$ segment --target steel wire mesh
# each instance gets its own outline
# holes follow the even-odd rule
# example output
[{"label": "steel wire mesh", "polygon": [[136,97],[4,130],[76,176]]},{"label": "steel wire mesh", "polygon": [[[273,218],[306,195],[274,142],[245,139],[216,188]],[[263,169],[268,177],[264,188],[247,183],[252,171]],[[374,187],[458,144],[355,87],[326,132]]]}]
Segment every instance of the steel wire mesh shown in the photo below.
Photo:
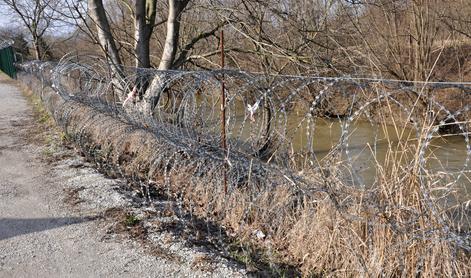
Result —
[{"label": "steel wire mesh", "polygon": [[[315,207],[328,199],[344,222],[365,224],[367,239],[374,229],[390,229],[395,233],[407,237],[406,241],[391,242],[390,250],[399,250],[405,259],[406,249],[417,241],[448,244],[471,253],[469,222],[471,214],[469,162],[471,151],[468,132],[471,98],[466,102],[471,91],[471,83],[419,82],[343,77],[265,75],[232,70],[198,71],[159,71],[151,69],[124,68],[123,79],[112,78],[105,63],[91,56],[85,58],[65,57],[59,62],[32,62],[18,65],[25,73],[36,76],[45,86],[51,86],[63,99],[76,101],[128,124],[151,133],[173,148],[166,150],[156,150],[150,157],[150,177],[157,171],[163,172],[163,184],[169,194],[180,200],[182,210],[198,205],[187,199],[192,194],[179,187],[180,193],[169,192],[177,176],[184,177],[189,184],[203,184],[203,188],[195,186],[206,199],[205,210],[198,214],[228,224],[228,219],[237,204],[233,199],[241,198],[243,212],[239,216],[237,225],[231,224],[239,231],[255,225],[249,215],[258,210],[265,233],[274,236],[280,234],[288,215]],[[225,83],[227,151],[221,147],[221,82]],[[394,198],[402,191],[418,195],[419,205]],[[459,108],[450,104],[446,96],[450,92],[462,95],[464,102]],[[153,181],[135,177],[146,189]],[[229,191],[223,192],[221,182],[226,177]],[[449,142],[454,142],[455,152],[446,153]],[[415,271],[419,273],[426,262],[418,262]],[[100,120],[90,116],[90,124],[98,125]],[[282,191],[289,197],[278,199],[277,191]],[[362,252],[351,251],[361,258],[366,258]],[[369,273],[370,267],[364,262],[364,273]],[[435,223],[429,225],[423,224],[424,219]]]}]

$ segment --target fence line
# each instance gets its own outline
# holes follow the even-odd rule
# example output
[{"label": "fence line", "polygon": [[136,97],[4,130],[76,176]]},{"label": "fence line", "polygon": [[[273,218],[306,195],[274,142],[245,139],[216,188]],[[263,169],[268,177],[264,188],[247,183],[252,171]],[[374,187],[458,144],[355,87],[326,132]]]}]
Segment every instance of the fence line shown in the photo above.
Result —
[{"label": "fence line", "polygon": [[[290,207],[262,207],[271,221],[265,228],[274,235],[278,233],[276,221],[328,199],[344,221],[351,223],[363,223],[376,229],[390,229],[407,240],[395,240],[389,248],[403,254],[413,242],[433,242],[471,251],[469,236],[471,209],[469,163],[471,152],[469,137],[470,98],[471,82],[419,82],[370,78],[264,75],[231,70],[199,71],[160,71],[145,69],[125,68],[124,80],[114,80],[109,77],[106,64],[68,57],[57,63],[31,62],[18,66],[24,71],[37,77],[46,86],[50,86],[65,99],[78,101],[135,126],[153,133],[192,158],[192,162],[183,162],[180,154],[170,157],[159,157],[158,150],[153,157],[159,164],[172,165],[171,169],[164,168],[166,183],[171,181],[171,172],[181,164],[193,169],[193,175],[206,180],[205,185],[214,189],[207,206],[215,208],[222,202],[229,204],[231,198],[243,192],[250,195],[239,222],[242,227],[253,225],[247,218],[254,206],[259,207],[266,196],[283,188],[289,192]],[[222,75],[225,83],[227,152],[221,149],[220,94]],[[399,201],[395,198],[406,189],[419,200],[418,204]],[[225,170],[227,165],[228,192],[221,197],[221,183]],[[227,206],[220,213],[223,220],[233,213]],[[424,267],[423,262],[415,265],[415,272]],[[433,219],[433,223],[423,223],[424,218]],[[393,214],[397,213],[397,218],[384,216]],[[421,255],[426,260],[428,251]]]}]

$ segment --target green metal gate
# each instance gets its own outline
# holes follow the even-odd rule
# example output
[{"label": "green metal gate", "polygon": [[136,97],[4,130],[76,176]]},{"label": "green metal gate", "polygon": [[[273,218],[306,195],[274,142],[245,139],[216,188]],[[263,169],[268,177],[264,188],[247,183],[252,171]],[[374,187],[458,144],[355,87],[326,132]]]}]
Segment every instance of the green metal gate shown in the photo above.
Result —
[{"label": "green metal gate", "polygon": [[16,70],[14,66],[15,58],[14,51],[12,47],[12,42],[0,42],[0,70],[7,74],[8,75],[12,78],[16,78]]}]

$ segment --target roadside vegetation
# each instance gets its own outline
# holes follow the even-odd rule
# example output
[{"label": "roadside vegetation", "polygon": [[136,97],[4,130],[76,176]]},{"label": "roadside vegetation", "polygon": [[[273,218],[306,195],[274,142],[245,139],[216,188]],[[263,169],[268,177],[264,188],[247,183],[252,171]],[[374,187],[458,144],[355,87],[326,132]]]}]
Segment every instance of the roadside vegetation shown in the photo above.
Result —
[{"label": "roadside vegetation", "polygon": [[[241,182],[224,191],[216,178],[226,166],[221,164],[200,173],[202,166],[192,163],[198,159],[155,136],[144,128],[135,128],[78,103],[73,108],[62,106],[59,95],[45,106],[65,129],[59,140],[75,142],[85,156],[110,175],[129,178],[144,196],[161,195],[176,200],[194,223],[204,224],[208,235],[219,232],[223,251],[250,267],[264,265],[273,275],[286,276],[299,275],[307,276],[467,277],[471,276],[470,233],[470,202],[462,201],[468,192],[456,185],[457,175],[428,171],[425,165],[434,158],[432,137],[442,134],[467,134],[471,101],[466,87],[429,91],[422,89],[419,94],[406,95],[404,99],[412,99],[411,111],[419,114],[418,133],[413,139],[398,115],[391,112],[385,121],[377,121],[384,130],[393,125],[400,141],[387,140],[386,159],[371,166],[377,172],[372,186],[353,186],[348,182],[354,174],[345,170],[345,157],[340,149],[332,148],[315,171],[300,171],[310,186],[299,188],[285,179],[273,186],[266,186],[266,180],[275,179],[267,175],[264,180]],[[29,35],[4,30],[4,36],[33,37],[32,48],[18,43],[25,57],[56,61],[72,49],[77,58],[106,60],[107,76],[120,104],[127,100],[152,105],[152,91],[161,85],[160,74],[145,80],[144,69],[173,70],[204,70],[220,68],[221,30],[225,31],[225,52],[228,68],[264,73],[269,83],[272,74],[369,77],[405,81],[471,81],[471,3],[464,1],[415,0],[329,1],[305,1],[237,0],[232,1],[146,0],[106,2],[99,0],[60,2],[60,9],[53,10],[53,0],[41,0],[45,13],[36,15],[37,21],[22,20]],[[34,94],[29,97],[36,106],[39,122],[50,123],[51,119]],[[131,215],[121,215],[120,225],[125,229],[140,227],[140,220]],[[53,35],[46,30],[57,28],[55,20],[69,26],[71,34]],[[27,0],[0,0],[21,18],[21,10],[13,7]],[[298,97],[315,99],[321,89],[306,87],[306,94]],[[43,84],[26,75],[31,88],[38,91]],[[437,112],[430,107],[429,99],[439,102],[445,107]],[[131,90],[122,84],[131,71]],[[47,27],[40,32],[30,27],[38,22]],[[461,180],[469,179],[467,170],[458,171]],[[376,106],[377,119],[384,119],[384,111]],[[450,119],[439,114],[445,110],[457,117]],[[460,127],[458,131],[442,130],[449,125]],[[143,112],[152,112],[155,107],[146,107]],[[370,146],[369,152],[375,154],[375,146]],[[348,116],[328,112],[340,118]],[[410,123],[411,112],[405,122]]]},{"label": "roadside vegetation", "polygon": [[[300,189],[286,181],[274,187],[255,181],[248,186],[235,186],[226,194],[218,181],[207,182],[222,169],[217,167],[202,174],[195,175],[196,169],[190,154],[178,151],[144,130],[127,128],[123,123],[83,105],[62,107],[57,100],[50,100],[47,106],[65,128],[68,135],[88,158],[108,175],[125,177],[151,201],[154,196],[165,196],[178,202],[174,212],[188,214],[189,226],[195,225],[194,234],[213,239],[215,244],[233,258],[249,267],[269,269],[271,274],[294,276],[298,268],[304,276],[378,276],[383,275],[468,277],[470,273],[469,232],[469,202],[460,202],[464,192],[454,185],[454,176],[426,171],[424,160],[433,159],[434,154],[421,152],[429,143],[430,130],[438,129],[431,118],[421,124],[419,137],[411,137],[410,132],[402,132],[398,123],[398,132],[405,135],[400,141],[388,141],[389,150],[385,162],[376,163],[376,180],[372,186],[354,187],[346,179],[342,154],[335,150],[325,157],[324,167],[315,172],[306,172],[310,187]],[[126,227],[132,227],[140,221],[132,216],[126,216],[122,221]],[[70,116],[65,119],[60,116],[59,111]],[[51,89],[48,94],[60,99]]]}]

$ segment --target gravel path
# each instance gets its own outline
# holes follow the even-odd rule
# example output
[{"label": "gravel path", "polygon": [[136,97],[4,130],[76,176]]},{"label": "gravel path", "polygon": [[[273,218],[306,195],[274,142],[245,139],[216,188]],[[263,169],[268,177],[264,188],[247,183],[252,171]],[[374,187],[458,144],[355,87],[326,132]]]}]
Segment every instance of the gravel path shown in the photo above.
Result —
[{"label": "gravel path", "polygon": [[[174,239],[174,244],[161,248],[170,248],[180,259],[174,260],[153,255],[134,240],[106,235],[106,228],[111,224],[101,217],[107,208],[119,205],[129,206],[129,202],[114,189],[119,181],[106,179],[88,166],[78,156],[50,165],[38,158],[38,144],[27,143],[22,136],[31,127],[32,117],[31,109],[17,87],[0,75],[0,263],[0,277],[239,277],[244,276],[244,272],[218,256],[211,260],[211,267],[195,267],[205,255],[204,251],[184,247],[178,244],[179,239]],[[80,198],[79,189],[87,199],[75,201],[81,205],[74,208],[64,202],[67,197],[67,192],[75,192]]]}]

